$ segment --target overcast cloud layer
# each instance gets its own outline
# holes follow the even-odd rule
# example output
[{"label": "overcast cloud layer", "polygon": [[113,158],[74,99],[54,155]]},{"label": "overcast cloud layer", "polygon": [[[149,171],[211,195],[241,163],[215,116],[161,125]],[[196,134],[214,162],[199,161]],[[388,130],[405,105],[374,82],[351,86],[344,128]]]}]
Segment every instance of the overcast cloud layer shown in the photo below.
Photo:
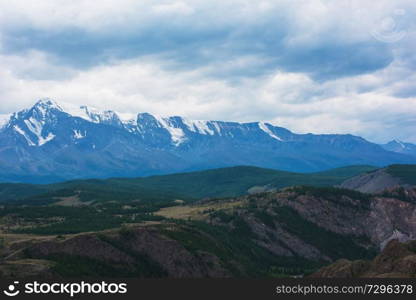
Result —
[{"label": "overcast cloud layer", "polygon": [[49,97],[56,100],[127,112],[148,112],[169,115],[180,115],[192,118],[243,121],[268,121],[296,132],[331,133],[352,133],[380,143],[396,138],[416,143],[416,4],[414,0],[365,1],[351,0],[298,0],[267,1],[233,0],[223,1],[211,0],[163,1],[103,0],[99,1],[77,0],[0,0],[0,113],[9,113],[32,105],[38,98]]}]

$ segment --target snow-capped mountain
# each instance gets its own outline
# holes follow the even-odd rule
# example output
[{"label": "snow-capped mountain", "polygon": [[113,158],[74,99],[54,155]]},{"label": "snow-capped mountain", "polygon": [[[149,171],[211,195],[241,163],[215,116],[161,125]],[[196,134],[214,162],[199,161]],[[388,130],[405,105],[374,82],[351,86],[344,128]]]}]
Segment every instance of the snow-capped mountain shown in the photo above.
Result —
[{"label": "snow-capped mountain", "polygon": [[384,149],[395,152],[405,154],[412,155],[416,156],[416,145],[414,144],[403,142],[402,141],[395,139],[397,140],[390,141],[389,143],[382,145]]},{"label": "snow-capped mountain", "polygon": [[214,121],[196,121],[176,116],[170,117],[162,117],[147,113],[131,114],[123,114],[112,111],[101,111],[85,106],[78,107],[45,99],[39,101],[32,107],[8,116],[0,116],[0,181],[46,182],[77,178],[121,176],[137,176],[195,170],[238,165],[249,165],[295,171],[317,171],[340,166],[356,164],[369,164],[382,166],[393,163],[416,163],[416,157],[387,150],[360,137],[349,135],[329,135],[295,134],[286,129],[262,122],[245,123]]}]

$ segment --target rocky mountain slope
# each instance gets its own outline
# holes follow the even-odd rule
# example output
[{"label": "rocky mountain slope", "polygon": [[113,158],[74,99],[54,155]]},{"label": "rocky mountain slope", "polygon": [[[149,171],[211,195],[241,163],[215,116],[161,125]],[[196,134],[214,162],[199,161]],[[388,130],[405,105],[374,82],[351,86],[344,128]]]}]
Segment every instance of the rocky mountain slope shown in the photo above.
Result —
[{"label": "rocky mountain slope", "polygon": [[[32,219],[38,222],[43,236],[30,236],[11,230],[4,238],[1,249],[2,260],[0,270],[6,276],[14,269],[22,268],[31,274],[36,273],[46,276],[58,276],[167,277],[264,277],[306,274],[320,266],[334,262],[342,258],[350,260],[371,259],[395,238],[404,241],[415,239],[416,233],[416,191],[396,197],[395,191],[381,195],[371,195],[344,189],[331,188],[294,187],[275,192],[261,193],[234,198],[203,200],[187,205],[163,206],[161,210],[153,213],[157,220],[138,224],[127,215],[123,219],[130,224],[122,229],[114,229],[92,233],[66,234],[60,220],[51,217],[48,224],[41,223],[39,217]],[[24,215],[19,219],[14,211],[13,216],[14,224],[24,225]],[[29,220],[25,233],[36,232],[33,221]],[[81,224],[81,208],[74,208],[73,214]],[[5,215],[2,219],[4,225],[12,215]],[[118,216],[124,212],[120,208],[113,211]],[[100,211],[109,210],[103,206],[97,206]],[[126,213],[132,208],[125,208]]]},{"label": "rocky mountain slope", "polygon": [[[372,247],[379,249],[383,248],[388,241],[399,236],[402,241],[416,238],[416,188],[399,200],[394,195],[394,191],[374,196],[353,192],[347,190],[331,188],[296,187],[286,189],[276,193],[266,193],[247,196],[243,198],[248,204],[240,210],[233,210],[233,214],[237,213],[242,218],[250,225],[253,231],[263,235],[259,240],[266,241],[280,240],[282,247],[275,247],[276,254],[286,253],[311,258],[309,255],[318,255],[314,258],[324,259],[332,259],[337,256],[346,257],[359,248],[368,249]],[[294,244],[289,247],[290,236],[296,236],[302,240],[302,246]],[[342,240],[349,240],[348,246],[342,247]],[[229,220],[220,212],[219,220]],[[348,254],[341,254],[342,251],[353,251]],[[300,255],[299,251],[307,251]],[[339,238],[338,244],[334,241]]]},{"label": "rocky mountain slope", "polygon": [[401,243],[395,239],[390,241],[380,254],[371,261],[363,260],[349,261],[351,260],[342,259],[328,266],[322,268],[318,271],[310,276],[312,278],[416,278],[416,241],[410,241],[405,243]]},{"label": "rocky mountain slope", "polygon": [[197,170],[240,165],[247,165],[292,171],[307,172],[318,171],[348,165],[369,165],[382,166],[394,163],[416,163],[416,156],[387,150],[360,137],[349,135],[329,135],[295,134],[286,129],[261,122],[245,123],[214,121],[197,121],[179,117],[162,117],[146,113],[128,115],[109,111],[102,112],[85,106],[75,107],[47,99],[39,101],[32,107],[2,118],[0,125],[0,181],[25,182],[37,183],[62,181],[77,178],[129,177]]},{"label": "rocky mountain slope", "polygon": [[365,173],[358,175],[343,182],[339,187],[355,190],[366,193],[378,193],[400,186],[406,188],[406,189],[416,185],[416,165],[393,165],[388,167]]},{"label": "rocky mountain slope", "polygon": [[157,225],[143,225],[126,227],[120,230],[109,230],[96,233],[89,233],[73,235],[47,236],[42,237],[26,236],[21,237],[13,235],[6,239],[1,248],[0,277],[5,278],[19,278],[33,276],[46,278],[99,277],[122,278],[130,277],[143,278],[158,278],[162,277],[179,278],[194,278],[259,277],[269,276],[273,271],[271,267],[275,265],[290,269],[298,270],[314,264],[301,259],[295,260],[275,256],[244,236],[236,236],[233,232],[225,231],[219,228],[201,223],[181,222],[182,223],[167,222]]}]

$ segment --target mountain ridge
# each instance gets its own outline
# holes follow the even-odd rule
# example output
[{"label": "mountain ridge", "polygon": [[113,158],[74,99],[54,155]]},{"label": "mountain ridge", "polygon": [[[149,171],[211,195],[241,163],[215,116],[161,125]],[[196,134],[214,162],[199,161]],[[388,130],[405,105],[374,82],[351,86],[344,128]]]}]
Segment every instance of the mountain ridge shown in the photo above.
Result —
[{"label": "mountain ridge", "polygon": [[350,165],[369,165],[382,166],[396,163],[403,164],[416,162],[416,156],[389,151],[358,136],[330,134],[326,135],[296,134],[286,129],[263,122],[242,123],[234,122],[191,120],[177,116],[165,117],[144,113],[135,115],[122,114],[108,110],[103,112],[84,106],[77,107],[59,104],[51,99],[39,100],[33,107],[13,114],[0,130],[0,181],[35,183],[48,183],[80,178],[132,177],[192,171],[241,165],[247,165],[298,172],[315,172]]},{"label": "mountain ridge", "polygon": [[57,202],[59,198],[70,196],[79,198],[86,201],[104,201],[118,199],[129,201],[140,199],[144,202],[155,201],[163,201],[174,198],[181,199],[185,202],[190,202],[204,198],[217,198],[238,196],[251,193],[274,190],[290,186],[301,185],[329,186],[342,183],[345,179],[376,169],[370,166],[354,166],[335,169],[327,171],[309,174],[296,173],[253,167],[238,166],[234,167],[183,173],[134,178],[121,178],[77,180],[45,185],[0,183],[0,203],[25,203],[40,204]]},{"label": "mountain ridge", "polygon": [[366,193],[380,193],[397,187],[401,187],[405,189],[411,188],[412,186],[416,186],[416,165],[392,165],[385,168],[378,169],[371,172],[360,174],[348,179],[339,186],[343,188],[351,189]]},{"label": "mountain ridge", "polygon": [[384,144],[382,146],[383,148],[389,151],[393,151],[394,152],[407,154],[416,156],[416,145],[411,143],[407,143],[396,139],[395,140],[388,142],[390,143]]},{"label": "mountain ridge", "polygon": [[416,270],[415,266],[416,256],[416,241],[408,241],[400,243],[399,239],[392,239],[386,246],[381,253],[376,256],[372,261],[364,260],[353,260],[341,259],[330,265],[326,266],[309,276],[312,278],[414,278]]}]

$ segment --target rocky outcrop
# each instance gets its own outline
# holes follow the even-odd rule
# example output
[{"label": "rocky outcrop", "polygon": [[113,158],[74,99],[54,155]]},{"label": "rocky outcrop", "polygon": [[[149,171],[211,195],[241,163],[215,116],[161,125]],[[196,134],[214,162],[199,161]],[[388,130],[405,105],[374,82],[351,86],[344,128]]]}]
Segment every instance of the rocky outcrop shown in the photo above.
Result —
[{"label": "rocky outcrop", "polygon": [[[118,270],[128,271],[132,274],[137,273],[137,277],[151,276],[151,272],[158,276],[175,278],[230,277],[230,273],[221,266],[218,257],[206,252],[191,253],[178,242],[168,238],[155,229],[150,227],[138,228],[96,234],[81,234],[63,241],[53,240],[37,243],[24,250],[26,256],[30,257],[54,260],[59,260],[58,256],[63,256],[77,258],[88,258]],[[143,265],[148,269],[144,275],[137,269],[142,269]]]},{"label": "rocky outcrop", "polygon": [[397,240],[391,240],[380,254],[373,261],[353,261],[342,259],[330,265],[320,269],[320,270],[310,276],[316,278],[412,278],[416,277],[416,241],[401,243]]},{"label": "rocky outcrop", "polygon": [[400,241],[404,241],[416,238],[416,205],[412,203],[394,198],[377,196],[373,198],[371,209],[366,220],[363,225],[373,241],[377,243],[382,250],[388,241],[395,238],[399,239]]},{"label": "rocky outcrop", "polygon": [[[276,205],[292,208],[305,220],[314,224],[318,227],[343,236],[367,237],[376,248],[383,249],[387,242],[393,239],[398,239],[402,242],[416,238],[416,201],[412,198],[416,193],[416,188],[406,191],[407,198],[396,198],[394,194],[378,195],[367,195],[339,189],[294,188],[290,188],[279,192],[248,196],[247,199],[256,199],[257,206],[265,209],[272,213],[271,206]],[[279,228],[279,217],[275,215],[276,221],[276,228]]]},{"label": "rocky outcrop", "polygon": [[395,190],[397,191],[401,189],[406,191],[414,189],[416,186],[416,165],[390,165],[390,166],[380,169],[362,174],[348,179],[339,186],[343,188],[355,190],[365,193],[381,194],[387,191]]},{"label": "rocky outcrop", "polygon": [[118,249],[105,241],[101,240],[97,235],[88,235],[84,234],[62,241],[58,240],[54,240],[38,243],[26,249],[27,254],[32,257],[49,257],[55,255],[60,255],[81,256],[96,259],[102,261],[117,263],[130,264],[134,262],[134,259],[129,255]]},{"label": "rocky outcrop", "polygon": [[347,180],[340,185],[341,188],[351,189],[359,191],[365,193],[378,193],[388,188],[396,187],[401,185],[402,183],[400,179],[391,175],[387,173],[385,169],[380,169],[373,172],[362,174]]}]

